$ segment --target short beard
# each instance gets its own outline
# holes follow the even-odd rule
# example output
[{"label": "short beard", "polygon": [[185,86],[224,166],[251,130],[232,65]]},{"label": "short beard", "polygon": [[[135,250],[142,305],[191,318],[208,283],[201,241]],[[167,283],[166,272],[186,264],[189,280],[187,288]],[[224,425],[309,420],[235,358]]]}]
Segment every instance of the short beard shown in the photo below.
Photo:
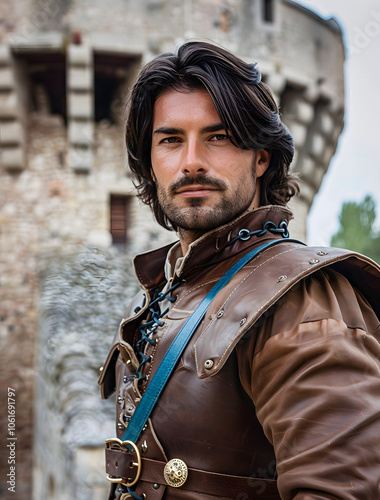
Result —
[{"label": "short beard", "polygon": [[224,196],[218,204],[213,207],[203,207],[204,200],[202,197],[189,199],[189,207],[178,209],[173,202],[176,191],[180,188],[196,184],[214,187],[221,191],[226,191],[227,187],[226,182],[206,176],[202,174],[195,177],[184,177],[169,186],[168,191],[168,195],[157,183],[157,194],[160,205],[168,220],[174,228],[178,228],[179,232],[182,230],[192,233],[198,237],[206,232],[221,226],[231,221],[246,211],[249,207],[254,199],[256,182],[255,169],[253,168],[252,173],[252,177],[254,189],[244,200],[241,193],[247,193],[247,188],[244,179],[230,198]]}]

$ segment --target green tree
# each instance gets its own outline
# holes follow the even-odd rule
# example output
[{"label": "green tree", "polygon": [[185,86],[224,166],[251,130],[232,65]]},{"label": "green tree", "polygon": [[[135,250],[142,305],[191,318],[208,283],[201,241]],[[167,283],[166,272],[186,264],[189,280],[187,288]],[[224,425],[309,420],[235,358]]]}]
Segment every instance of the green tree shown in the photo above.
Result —
[{"label": "green tree", "polygon": [[331,246],[336,247],[344,248],[359,252],[368,256],[380,264],[380,232],[375,230],[373,226],[376,218],[376,207],[373,198],[368,194],[361,203],[352,202],[346,202],[343,204],[339,218],[340,223],[340,227],[336,234],[332,236],[331,242]]}]

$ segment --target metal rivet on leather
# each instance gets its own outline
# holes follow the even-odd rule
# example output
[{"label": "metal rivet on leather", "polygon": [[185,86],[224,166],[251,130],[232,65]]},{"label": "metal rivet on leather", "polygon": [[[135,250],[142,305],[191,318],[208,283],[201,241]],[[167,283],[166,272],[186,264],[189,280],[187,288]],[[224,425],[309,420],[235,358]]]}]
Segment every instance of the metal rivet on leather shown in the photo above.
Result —
[{"label": "metal rivet on leather", "polygon": [[324,251],[319,251],[318,250],[317,255],[322,256],[329,254],[328,253]]},{"label": "metal rivet on leather", "polygon": [[156,483],[154,483],[153,486],[154,489],[157,490],[159,489],[160,485]]},{"label": "metal rivet on leather", "polygon": [[214,364],[214,361],[209,359],[205,361],[204,366],[208,370],[212,368]]},{"label": "metal rivet on leather", "polygon": [[125,428],[123,424],[119,422],[117,425],[120,430],[123,430]]},{"label": "metal rivet on leather", "polygon": [[99,369],[100,374],[103,370],[104,368],[102,365]]},{"label": "metal rivet on leather", "polygon": [[241,327],[242,326],[243,326],[247,320],[247,318],[242,318],[239,323]]},{"label": "metal rivet on leather", "polygon": [[218,319],[222,317],[224,314],[224,310],[220,310],[216,315],[216,319],[217,317]]},{"label": "metal rivet on leather", "polygon": [[287,278],[287,276],[285,275],[283,275],[279,277],[277,281],[278,282],[282,282],[286,280]]},{"label": "metal rivet on leather", "polygon": [[315,264],[319,263],[319,260],[317,259],[313,259],[308,262],[311,264]]},{"label": "metal rivet on leather", "polygon": [[146,441],[145,439],[141,447],[142,454],[143,453],[145,454],[148,448],[148,446]]},{"label": "metal rivet on leather", "polygon": [[119,396],[118,397],[118,403],[121,404],[122,404],[124,400],[123,397]]}]

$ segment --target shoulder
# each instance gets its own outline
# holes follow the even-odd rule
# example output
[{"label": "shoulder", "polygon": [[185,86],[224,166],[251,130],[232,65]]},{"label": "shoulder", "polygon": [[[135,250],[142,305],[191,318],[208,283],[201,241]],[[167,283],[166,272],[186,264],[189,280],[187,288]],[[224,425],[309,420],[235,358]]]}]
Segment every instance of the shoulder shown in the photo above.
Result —
[{"label": "shoulder", "polygon": [[[348,326],[354,328],[360,328],[367,331],[374,332],[378,325],[378,318],[370,302],[375,305],[376,297],[370,297],[365,293],[366,279],[357,287],[344,275],[337,271],[332,267],[326,267],[315,272],[306,277],[291,288],[275,305],[275,315],[282,323],[286,317],[286,324],[291,328],[298,324],[326,319],[332,319],[343,321]],[[274,325],[274,331],[283,330],[285,326]]]},{"label": "shoulder", "polygon": [[[330,315],[332,311],[338,311],[343,298],[348,305],[344,309],[349,311],[351,305],[346,295],[351,293],[353,297],[360,296],[375,317],[380,315],[379,293],[380,289],[380,267],[366,257],[349,251],[335,248],[309,247],[285,241],[266,250],[246,266],[229,284],[229,290],[224,291],[220,300],[216,297],[206,314],[210,320],[204,323],[201,333],[194,346],[198,369],[198,376],[202,378],[216,374],[220,370],[239,341],[252,334],[253,329],[265,321],[268,327],[264,336],[261,330],[260,337],[264,341],[266,336],[272,336],[276,331],[273,326],[274,318],[273,314],[276,310],[278,332],[291,324],[295,325],[312,317]],[[204,359],[215,359],[213,369],[206,371],[202,369]],[[217,313],[221,310],[225,311],[223,316]],[[329,297],[331,304],[326,304]]]}]

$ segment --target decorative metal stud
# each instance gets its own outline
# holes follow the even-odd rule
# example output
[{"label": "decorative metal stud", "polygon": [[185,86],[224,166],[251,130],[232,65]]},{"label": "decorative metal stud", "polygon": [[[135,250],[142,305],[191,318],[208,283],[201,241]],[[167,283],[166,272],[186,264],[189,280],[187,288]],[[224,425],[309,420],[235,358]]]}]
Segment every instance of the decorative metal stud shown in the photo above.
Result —
[{"label": "decorative metal stud", "polygon": [[173,487],[181,487],[185,483],[188,476],[188,469],[186,464],[181,460],[176,458],[171,460],[165,465],[164,472],[164,478],[167,483],[168,484]]},{"label": "decorative metal stud", "polygon": [[121,404],[124,402],[124,398],[123,397],[119,395],[118,398],[118,403]]},{"label": "decorative metal stud", "polygon": [[204,366],[207,370],[208,370],[212,368],[214,364],[214,361],[210,359],[209,359],[205,361]]},{"label": "decorative metal stud", "polygon": [[322,256],[324,256],[328,254],[328,252],[323,251],[319,251],[318,250],[317,255]]},{"label": "decorative metal stud", "polygon": [[145,454],[148,448],[148,446],[146,441],[145,439],[141,447],[142,454],[143,453]]},{"label": "decorative metal stud", "polygon": [[318,259],[313,259],[308,262],[311,264],[316,264],[320,262]]},{"label": "decorative metal stud", "polygon": [[125,428],[123,424],[119,422],[117,425],[118,427],[118,429],[123,430]]},{"label": "decorative metal stud", "polygon": [[153,485],[153,489],[158,490],[160,486],[158,483],[154,483]]},{"label": "decorative metal stud", "polygon": [[216,315],[216,319],[217,317],[218,319],[222,317],[224,314],[224,310],[220,310]]},{"label": "decorative metal stud", "polygon": [[103,367],[105,366],[101,366],[99,369],[100,374],[103,370],[105,368]]},{"label": "decorative metal stud", "polygon": [[286,275],[282,275],[278,278],[277,282],[282,282],[286,280],[287,278],[287,276]]},{"label": "decorative metal stud", "polygon": [[241,326],[242,326],[246,323],[247,319],[248,318],[242,318],[239,323],[240,325]]}]

